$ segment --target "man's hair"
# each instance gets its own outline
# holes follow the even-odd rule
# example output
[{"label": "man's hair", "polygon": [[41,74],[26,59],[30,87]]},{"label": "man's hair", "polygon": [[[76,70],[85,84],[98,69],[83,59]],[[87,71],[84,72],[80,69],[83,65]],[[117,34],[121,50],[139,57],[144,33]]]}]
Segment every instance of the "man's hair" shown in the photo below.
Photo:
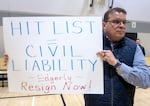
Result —
[{"label": "man's hair", "polygon": [[114,8],[112,8],[105,12],[103,19],[104,22],[108,21],[109,17],[110,14],[114,12],[119,12],[120,13],[121,12],[125,14],[127,14],[126,10],[122,8],[116,7]]}]

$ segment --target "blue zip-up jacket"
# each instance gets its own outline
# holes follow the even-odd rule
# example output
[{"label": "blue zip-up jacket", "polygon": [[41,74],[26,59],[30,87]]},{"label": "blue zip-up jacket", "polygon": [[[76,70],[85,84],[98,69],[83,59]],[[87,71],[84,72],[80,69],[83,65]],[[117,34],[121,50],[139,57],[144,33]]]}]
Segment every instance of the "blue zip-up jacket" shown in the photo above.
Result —
[{"label": "blue zip-up jacket", "polygon": [[[133,106],[135,89],[135,86],[132,85],[126,82],[122,77],[118,75],[115,68],[107,63],[108,62],[104,62],[104,94],[85,94],[84,96],[85,102],[85,106]],[[112,48],[111,46],[111,42],[109,41],[105,35],[104,34],[103,41],[104,50],[112,50],[113,53],[116,58],[120,61],[130,66],[134,65],[133,64],[134,56],[136,49],[136,45],[135,41],[134,41],[130,39],[125,37]]]}]

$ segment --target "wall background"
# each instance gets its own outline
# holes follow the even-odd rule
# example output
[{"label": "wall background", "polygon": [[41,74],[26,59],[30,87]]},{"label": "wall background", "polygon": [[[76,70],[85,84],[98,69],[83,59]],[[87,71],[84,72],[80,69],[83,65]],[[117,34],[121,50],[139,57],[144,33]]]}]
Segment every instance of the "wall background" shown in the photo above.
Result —
[{"label": "wall background", "polygon": [[[101,15],[108,9],[112,2],[112,0],[93,0],[93,5],[90,9],[90,4],[92,0],[1,0],[0,7],[0,11],[3,12],[7,13],[9,16],[15,13],[33,14],[46,15]],[[131,20],[142,21],[146,21],[150,22],[150,14],[148,14],[150,9],[149,3],[150,5],[150,0],[113,0],[113,7],[117,7],[116,6],[125,8],[128,12],[128,19]]]},{"label": "wall background", "polygon": [[138,38],[140,39],[141,43],[144,47],[146,52],[146,56],[150,57],[150,33],[138,33]]}]

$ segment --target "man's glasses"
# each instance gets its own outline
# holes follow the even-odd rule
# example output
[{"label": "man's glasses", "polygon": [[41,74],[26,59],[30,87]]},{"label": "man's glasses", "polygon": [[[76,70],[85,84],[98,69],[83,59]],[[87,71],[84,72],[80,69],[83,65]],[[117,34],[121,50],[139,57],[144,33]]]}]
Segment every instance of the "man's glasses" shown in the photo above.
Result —
[{"label": "man's glasses", "polygon": [[126,25],[127,23],[131,23],[129,21],[125,20],[109,20],[111,21],[107,21],[105,22],[110,22],[114,24],[115,25],[122,25],[120,24]]}]

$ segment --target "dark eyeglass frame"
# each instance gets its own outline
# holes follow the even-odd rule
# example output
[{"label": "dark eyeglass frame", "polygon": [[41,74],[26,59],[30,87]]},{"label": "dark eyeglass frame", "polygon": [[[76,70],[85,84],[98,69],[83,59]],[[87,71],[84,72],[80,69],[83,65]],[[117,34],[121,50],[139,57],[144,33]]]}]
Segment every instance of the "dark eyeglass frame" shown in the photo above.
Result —
[{"label": "dark eyeglass frame", "polygon": [[104,22],[110,22],[116,25],[120,25],[121,23],[125,25],[128,23],[130,23],[130,21],[126,20],[109,20]]}]

